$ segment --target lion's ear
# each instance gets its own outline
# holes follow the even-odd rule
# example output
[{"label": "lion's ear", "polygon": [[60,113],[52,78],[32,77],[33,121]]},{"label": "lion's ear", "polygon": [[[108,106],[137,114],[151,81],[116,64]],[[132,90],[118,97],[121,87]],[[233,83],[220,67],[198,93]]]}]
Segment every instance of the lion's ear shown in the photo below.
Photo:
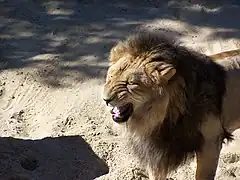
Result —
[{"label": "lion's ear", "polygon": [[159,66],[153,71],[152,71],[151,75],[156,84],[165,83],[166,83],[175,75],[176,71],[176,69],[174,67],[170,66]]},{"label": "lion's ear", "polygon": [[168,81],[175,75],[176,71],[176,69],[172,67],[167,67],[167,68],[162,70],[159,72],[161,76],[162,77],[167,81]]}]

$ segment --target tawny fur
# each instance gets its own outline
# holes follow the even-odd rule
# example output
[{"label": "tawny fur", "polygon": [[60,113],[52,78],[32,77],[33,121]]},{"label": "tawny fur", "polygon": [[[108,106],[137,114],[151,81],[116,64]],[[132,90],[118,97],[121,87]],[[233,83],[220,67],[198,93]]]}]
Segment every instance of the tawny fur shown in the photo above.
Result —
[{"label": "tawny fur", "polygon": [[[236,58],[234,61],[226,60],[216,63],[209,57],[181,46],[174,41],[160,34],[149,32],[142,32],[128,38],[124,41],[117,44],[110,52],[110,65],[107,76],[103,94],[104,99],[112,99],[110,104],[114,106],[120,106],[126,103],[132,103],[134,107],[134,112],[127,122],[123,126],[127,130],[126,134],[129,145],[149,172],[149,177],[153,180],[162,180],[166,179],[167,175],[193,157],[197,154],[197,163],[196,180],[212,180],[214,179],[222,143],[225,138],[229,140],[233,138],[231,134],[240,125],[239,120],[240,114],[237,106],[240,101],[240,97],[236,99],[237,93],[236,86],[240,87],[240,66],[240,60]],[[228,113],[230,102],[234,98],[235,108],[231,111],[232,115]],[[237,80],[237,84],[233,81]]]},{"label": "tawny fur", "polygon": [[234,49],[236,50],[232,50],[221,52],[216,54],[210,55],[210,58],[213,60],[219,61],[219,60],[231,57],[238,56],[240,55],[240,49]]}]

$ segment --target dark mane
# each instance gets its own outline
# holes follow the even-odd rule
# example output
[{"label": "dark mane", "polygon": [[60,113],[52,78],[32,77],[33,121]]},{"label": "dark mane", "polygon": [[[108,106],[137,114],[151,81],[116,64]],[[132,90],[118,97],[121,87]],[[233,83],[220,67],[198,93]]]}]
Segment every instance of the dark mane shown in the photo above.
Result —
[{"label": "dark mane", "polygon": [[[135,153],[139,156],[143,163],[148,164],[151,162],[151,166],[160,169],[164,173],[168,173],[184,163],[187,159],[193,157],[196,152],[200,151],[201,147],[204,142],[204,138],[201,132],[200,127],[204,120],[204,117],[207,113],[219,117],[222,111],[222,102],[226,89],[225,84],[226,74],[222,67],[211,60],[211,59],[204,55],[179,45],[173,40],[161,34],[150,32],[142,32],[130,37],[124,42],[126,48],[131,55],[135,57],[144,55],[150,53],[157,53],[160,61],[164,61],[172,65],[176,68],[177,72],[173,79],[169,82],[174,89],[172,91],[168,113],[163,122],[151,133],[153,134],[143,142],[136,144],[132,142]],[[231,135],[226,132],[221,136],[223,138],[231,139]],[[183,79],[184,81],[184,85],[178,80]],[[179,102],[178,96],[181,96],[181,102]],[[170,108],[174,106],[174,110]],[[141,146],[145,146],[144,150]]]}]

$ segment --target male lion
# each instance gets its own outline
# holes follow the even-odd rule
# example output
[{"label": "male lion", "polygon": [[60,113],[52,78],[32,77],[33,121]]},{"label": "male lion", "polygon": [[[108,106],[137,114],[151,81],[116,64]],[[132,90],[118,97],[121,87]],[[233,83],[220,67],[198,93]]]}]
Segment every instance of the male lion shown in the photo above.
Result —
[{"label": "male lion", "polygon": [[[222,144],[225,138],[231,141],[233,131],[240,127],[240,96],[237,87],[240,87],[240,59],[236,56],[231,59],[222,53],[211,57],[206,56],[193,51],[179,45],[163,35],[152,32],[140,32],[135,35],[130,36],[124,41],[119,43],[111,49],[110,56],[110,63],[103,92],[103,100],[114,109],[111,109],[112,119],[119,124],[123,124],[126,129],[126,136],[130,146],[148,171],[150,180],[165,180],[168,174],[191,158],[196,154],[197,160],[196,180],[212,180],[214,179]],[[215,59],[222,56],[224,59],[216,63]]]}]

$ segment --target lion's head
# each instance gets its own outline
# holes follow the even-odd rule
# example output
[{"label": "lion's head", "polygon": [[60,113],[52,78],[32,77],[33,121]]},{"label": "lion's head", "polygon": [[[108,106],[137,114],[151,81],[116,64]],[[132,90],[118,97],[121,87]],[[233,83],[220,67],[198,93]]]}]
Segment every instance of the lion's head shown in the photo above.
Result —
[{"label": "lion's head", "polygon": [[[110,66],[108,70],[103,92],[103,99],[107,105],[112,107],[111,112],[113,120],[118,123],[122,123],[127,122],[128,127],[139,128],[138,123],[147,130],[147,127],[152,128],[162,121],[166,115],[168,106],[170,99],[171,87],[175,85],[173,80],[176,73],[175,65],[172,60],[174,57],[169,52],[174,50],[171,41],[166,39],[162,36],[159,36],[147,33],[140,33],[134,36],[131,36],[124,41],[119,43],[111,49],[110,56]],[[146,126],[143,125],[147,122]]]}]

